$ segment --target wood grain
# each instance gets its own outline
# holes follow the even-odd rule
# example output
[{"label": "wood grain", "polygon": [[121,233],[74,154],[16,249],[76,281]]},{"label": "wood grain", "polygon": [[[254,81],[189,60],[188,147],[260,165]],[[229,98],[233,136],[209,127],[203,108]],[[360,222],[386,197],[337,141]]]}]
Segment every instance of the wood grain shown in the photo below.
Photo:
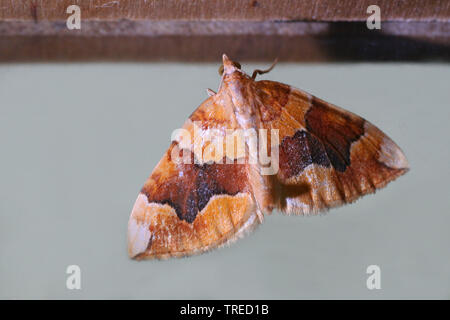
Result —
[{"label": "wood grain", "polygon": [[[224,51],[237,60],[273,61],[276,56],[282,61],[322,62],[335,61],[399,61],[450,60],[450,1],[439,0],[419,1],[414,0],[376,1],[381,8],[382,30],[368,30],[366,26],[367,8],[373,1],[344,0],[336,1],[327,0],[279,1],[258,0],[254,1],[215,0],[207,1],[188,1],[182,0],[148,1],[26,0],[0,0],[0,62],[23,61],[216,61]],[[66,7],[74,3],[81,7],[81,30],[68,30],[66,26]]]},{"label": "wood grain", "polygon": [[411,19],[425,21],[434,21],[447,20],[450,15],[450,1],[444,0],[376,0],[303,0],[299,1],[285,0],[204,0],[193,1],[189,0],[114,0],[0,0],[0,20],[40,20],[57,21],[66,18],[66,9],[69,5],[76,4],[81,7],[83,19],[106,20],[124,19],[135,20],[141,19],[158,20],[185,20],[190,21],[219,20],[238,20],[257,21],[276,20],[289,21],[296,20],[319,21],[364,21],[367,17],[366,9],[369,5],[376,4],[381,8],[381,18],[385,21],[402,21],[406,19]]}]

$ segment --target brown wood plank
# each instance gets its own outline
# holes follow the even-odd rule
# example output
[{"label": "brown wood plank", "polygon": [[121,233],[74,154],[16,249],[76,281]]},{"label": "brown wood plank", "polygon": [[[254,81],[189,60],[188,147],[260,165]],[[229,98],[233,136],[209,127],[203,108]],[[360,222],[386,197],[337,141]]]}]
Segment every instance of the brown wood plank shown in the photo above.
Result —
[{"label": "brown wood plank", "polygon": [[[276,56],[282,61],[324,62],[329,61],[385,61],[450,60],[450,0],[417,1],[413,0],[380,0],[382,24],[381,30],[370,30],[366,27],[367,7],[375,1],[369,0],[305,0],[301,1],[273,0],[240,1],[228,0],[193,1],[189,0],[143,1],[67,0],[0,0],[0,62],[21,61],[216,61],[224,51],[239,60],[259,60],[272,61]],[[66,26],[66,7],[76,2],[81,8],[81,30],[69,30]]]},{"label": "brown wood plank", "polygon": [[385,21],[419,20],[424,21],[434,21],[447,20],[450,16],[450,1],[446,0],[315,0],[292,1],[288,0],[143,0],[0,0],[0,20],[14,20],[59,21],[67,18],[66,9],[69,5],[76,4],[80,6],[83,19],[90,20],[94,19],[105,20],[125,19],[134,20],[138,19],[157,20],[186,20],[190,21],[219,20],[240,20],[255,21],[278,20],[337,21],[363,21],[369,16],[366,12],[368,5],[377,4],[381,9],[381,18]]},{"label": "brown wood plank", "polygon": [[[124,21],[120,28],[113,22],[93,22],[82,27],[82,31],[65,29],[65,24],[55,23],[35,27],[23,22],[16,24],[17,34],[8,27],[11,32],[4,32],[4,36],[0,37],[0,61],[186,61],[219,61],[222,53],[226,53],[238,61],[272,61],[276,56],[281,61],[322,62],[339,61],[399,61],[450,60],[449,31],[450,23],[439,23],[385,22],[380,31],[368,30],[363,22],[337,23],[299,22],[293,23],[279,22],[273,23],[265,22],[253,24],[224,22],[210,24],[181,22],[174,28],[166,28],[164,23],[145,25],[149,22],[134,22]],[[189,35],[184,31],[187,27],[190,31]]]}]

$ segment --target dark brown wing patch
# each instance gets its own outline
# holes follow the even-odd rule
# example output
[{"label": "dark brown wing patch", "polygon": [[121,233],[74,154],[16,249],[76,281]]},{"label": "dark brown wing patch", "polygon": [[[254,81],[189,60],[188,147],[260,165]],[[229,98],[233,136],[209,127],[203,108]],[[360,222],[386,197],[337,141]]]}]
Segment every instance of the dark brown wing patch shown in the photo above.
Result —
[{"label": "dark brown wing patch", "polygon": [[[153,183],[149,185],[147,184],[142,188],[141,192],[146,195],[149,203],[152,202],[164,204],[169,204],[176,212],[179,219],[184,220],[189,223],[193,222],[198,214],[207,204],[214,195],[235,195],[240,192],[246,191],[248,182],[245,164],[226,164],[224,159],[223,164],[217,163],[205,164],[201,165],[195,164],[178,164],[178,169],[173,176],[167,177],[153,176]],[[167,153],[170,154],[172,148],[177,147],[174,143]],[[155,186],[158,187],[156,191]]]},{"label": "dark brown wing patch", "polygon": [[326,152],[331,163],[336,170],[343,173],[350,164],[350,160],[351,144],[359,139],[364,133],[364,119],[361,118],[348,112],[342,113],[338,109],[330,108],[325,102],[320,99],[313,97],[312,101],[312,105],[305,117],[306,127],[308,131],[317,137],[323,142]]},{"label": "dark brown wing patch", "polygon": [[329,167],[330,163],[324,146],[319,140],[308,132],[303,130],[298,130],[293,137],[285,137],[280,145],[279,155],[280,163],[280,173],[282,177],[286,179],[292,176],[296,176],[302,172],[307,166],[314,163],[325,167]]}]

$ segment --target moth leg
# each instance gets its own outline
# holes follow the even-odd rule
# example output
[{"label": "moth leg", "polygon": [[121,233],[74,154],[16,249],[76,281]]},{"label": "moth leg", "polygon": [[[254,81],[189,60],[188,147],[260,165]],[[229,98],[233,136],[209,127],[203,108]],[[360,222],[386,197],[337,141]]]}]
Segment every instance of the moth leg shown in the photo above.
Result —
[{"label": "moth leg", "polygon": [[216,93],[216,92],[209,88],[205,91],[207,91],[208,96],[210,96],[210,97],[215,95]]}]

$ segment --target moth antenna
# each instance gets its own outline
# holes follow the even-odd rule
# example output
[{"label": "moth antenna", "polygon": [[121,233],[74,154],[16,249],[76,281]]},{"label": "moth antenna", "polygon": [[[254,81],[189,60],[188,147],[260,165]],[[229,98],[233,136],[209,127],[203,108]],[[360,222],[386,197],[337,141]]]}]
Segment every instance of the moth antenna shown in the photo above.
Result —
[{"label": "moth antenna", "polygon": [[278,58],[276,58],[272,64],[268,69],[264,70],[257,69],[255,70],[254,71],[252,75],[252,80],[255,80],[257,75],[260,74],[258,75],[264,74],[269,72],[274,68],[278,61]]},{"label": "moth antenna", "polygon": [[205,91],[207,91],[208,96],[210,96],[210,97],[216,94],[217,93],[213,91],[213,90],[209,88]]}]

